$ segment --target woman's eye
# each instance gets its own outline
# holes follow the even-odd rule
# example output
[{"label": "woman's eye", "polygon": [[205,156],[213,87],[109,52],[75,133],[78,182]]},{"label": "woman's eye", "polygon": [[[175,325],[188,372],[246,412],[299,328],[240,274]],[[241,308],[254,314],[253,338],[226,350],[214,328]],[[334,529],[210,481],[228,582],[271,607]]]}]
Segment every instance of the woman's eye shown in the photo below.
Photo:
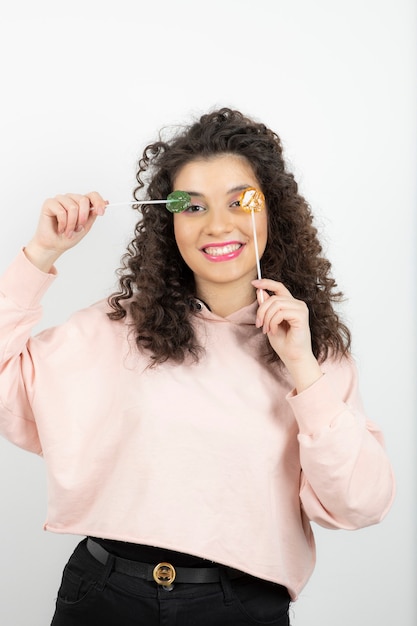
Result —
[{"label": "woman's eye", "polygon": [[233,207],[240,207],[241,205],[240,200],[235,200],[237,201],[232,202],[230,206]]},{"label": "woman's eye", "polygon": [[191,205],[183,212],[186,213],[196,213],[205,211],[205,207],[204,207],[200,205]]}]

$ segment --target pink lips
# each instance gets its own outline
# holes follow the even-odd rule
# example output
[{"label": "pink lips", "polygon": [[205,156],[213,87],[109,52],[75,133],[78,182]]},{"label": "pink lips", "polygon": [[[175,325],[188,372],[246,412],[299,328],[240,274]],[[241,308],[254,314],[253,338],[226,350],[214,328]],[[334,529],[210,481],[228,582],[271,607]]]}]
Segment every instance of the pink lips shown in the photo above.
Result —
[{"label": "pink lips", "polygon": [[205,246],[200,249],[204,256],[209,260],[213,262],[222,262],[235,259],[241,254],[244,248],[244,244],[240,242],[236,241],[228,241],[230,242],[215,243]]}]

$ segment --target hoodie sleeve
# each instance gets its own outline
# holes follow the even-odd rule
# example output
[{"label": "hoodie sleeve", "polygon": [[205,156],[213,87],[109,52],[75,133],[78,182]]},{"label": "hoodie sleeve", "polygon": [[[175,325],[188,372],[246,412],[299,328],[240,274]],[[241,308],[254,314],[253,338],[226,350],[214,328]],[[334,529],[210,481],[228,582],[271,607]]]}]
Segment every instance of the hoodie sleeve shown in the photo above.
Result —
[{"label": "hoodie sleeve", "polygon": [[356,367],[351,357],[325,363],[323,369],[324,374],[321,379],[298,395],[293,392],[287,397],[299,426],[300,459],[302,468],[300,494],[302,506],[309,519],[327,528],[355,529],[378,523],[388,511],[392,503],[395,489],[392,469],[386,453],[382,434],[374,424],[366,419],[359,394]]},{"label": "hoodie sleeve", "polygon": [[55,278],[55,273],[45,274],[30,263],[22,250],[0,279],[0,434],[22,448],[40,454],[41,447],[31,407],[31,398],[27,390],[32,387],[34,372],[30,352],[30,339],[32,328],[40,320],[42,313],[40,302],[43,295]]}]

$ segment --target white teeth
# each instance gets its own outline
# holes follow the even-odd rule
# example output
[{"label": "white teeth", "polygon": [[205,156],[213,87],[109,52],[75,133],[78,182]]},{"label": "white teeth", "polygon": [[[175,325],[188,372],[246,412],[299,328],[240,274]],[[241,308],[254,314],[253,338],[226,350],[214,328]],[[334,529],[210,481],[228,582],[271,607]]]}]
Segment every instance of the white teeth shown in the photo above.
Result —
[{"label": "white teeth", "polygon": [[213,256],[220,256],[229,254],[239,249],[240,248],[242,244],[231,244],[221,247],[208,247],[204,248],[204,250],[208,255]]}]

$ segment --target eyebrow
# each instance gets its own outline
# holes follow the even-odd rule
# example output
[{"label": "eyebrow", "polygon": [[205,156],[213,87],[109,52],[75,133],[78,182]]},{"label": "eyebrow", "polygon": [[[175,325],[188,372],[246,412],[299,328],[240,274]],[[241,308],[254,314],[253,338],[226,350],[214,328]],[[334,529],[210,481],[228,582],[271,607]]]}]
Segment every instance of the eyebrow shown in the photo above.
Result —
[{"label": "eyebrow", "polygon": [[[243,191],[252,185],[244,184],[243,185],[239,185],[234,187],[230,189],[226,192],[227,195],[238,192]],[[200,198],[204,198],[205,197],[203,193],[195,191],[188,190],[185,192],[192,196]]]}]

